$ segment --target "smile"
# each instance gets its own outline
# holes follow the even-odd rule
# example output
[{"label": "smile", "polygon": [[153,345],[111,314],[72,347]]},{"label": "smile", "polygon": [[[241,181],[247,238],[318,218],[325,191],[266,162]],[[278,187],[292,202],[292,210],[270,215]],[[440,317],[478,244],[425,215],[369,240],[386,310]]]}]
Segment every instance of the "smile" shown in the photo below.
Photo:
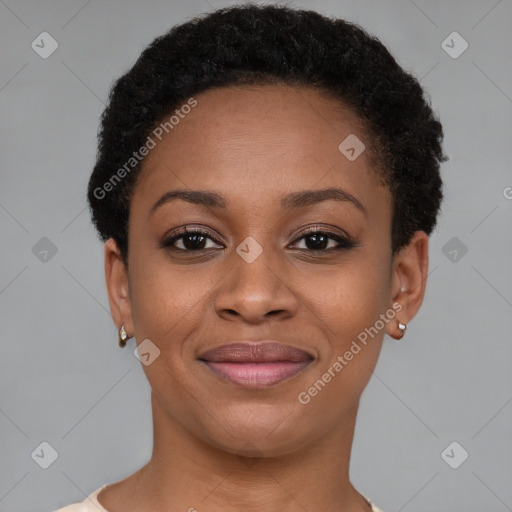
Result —
[{"label": "smile", "polygon": [[252,344],[243,342],[220,346],[203,353],[199,359],[214,373],[218,376],[242,387],[250,389],[257,389],[271,386],[277,384],[298,374],[314,361],[313,357],[306,352],[295,347],[274,342],[267,342],[259,344]]},{"label": "smile", "polygon": [[206,366],[219,376],[243,387],[251,389],[256,389],[269,386],[274,385],[299,373],[313,361],[297,362],[282,361],[280,362],[256,363],[245,363],[215,362],[205,361]]}]

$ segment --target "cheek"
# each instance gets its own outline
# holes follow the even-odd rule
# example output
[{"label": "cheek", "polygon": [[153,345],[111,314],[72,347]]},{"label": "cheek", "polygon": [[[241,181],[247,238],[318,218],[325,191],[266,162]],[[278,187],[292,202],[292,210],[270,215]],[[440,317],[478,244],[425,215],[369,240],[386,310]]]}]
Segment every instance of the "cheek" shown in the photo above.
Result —
[{"label": "cheek", "polygon": [[[322,395],[317,405],[331,403],[340,405],[333,408],[332,414],[340,413],[344,404],[356,402],[371,376],[377,362],[384,336],[386,323],[380,317],[390,306],[389,299],[390,295],[388,261],[377,253],[362,251],[361,257],[351,258],[335,272],[322,279],[323,293],[310,291],[316,298],[316,316],[325,335],[329,342],[324,348],[316,376],[317,380],[312,382],[311,396]],[[329,383],[324,387],[321,383],[314,385],[319,380]]]},{"label": "cheek", "polygon": [[141,252],[139,256],[134,254],[131,281],[131,297],[132,315],[135,333],[141,339],[149,338],[164,351],[174,351],[180,349],[183,341],[192,327],[201,323],[201,316],[218,277],[212,270],[197,271],[197,267],[184,265],[179,267],[171,264],[165,256],[165,252],[161,251],[151,254]]},{"label": "cheek", "polygon": [[389,305],[389,276],[386,268],[373,258],[355,258],[324,279],[323,286],[310,293],[317,295],[315,301],[322,319],[330,330],[329,335],[343,343],[349,338],[356,337],[360,331],[374,324],[378,317]]}]

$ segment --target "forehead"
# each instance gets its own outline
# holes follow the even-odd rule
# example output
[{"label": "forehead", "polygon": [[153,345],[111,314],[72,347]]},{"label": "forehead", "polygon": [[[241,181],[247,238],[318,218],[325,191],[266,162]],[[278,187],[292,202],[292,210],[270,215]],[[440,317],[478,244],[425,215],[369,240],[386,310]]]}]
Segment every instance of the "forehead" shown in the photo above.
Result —
[{"label": "forehead", "polygon": [[366,148],[370,146],[362,123],[352,110],[319,90],[285,85],[258,85],[210,89],[194,97],[198,104],[187,113],[175,118],[172,128],[168,127],[146,158],[133,198],[133,202],[157,200],[160,195],[171,189],[201,189],[214,190],[229,198],[230,204],[253,202],[255,206],[265,204],[289,191],[337,186],[342,187],[365,203],[373,201],[372,194],[379,194],[379,186]]}]

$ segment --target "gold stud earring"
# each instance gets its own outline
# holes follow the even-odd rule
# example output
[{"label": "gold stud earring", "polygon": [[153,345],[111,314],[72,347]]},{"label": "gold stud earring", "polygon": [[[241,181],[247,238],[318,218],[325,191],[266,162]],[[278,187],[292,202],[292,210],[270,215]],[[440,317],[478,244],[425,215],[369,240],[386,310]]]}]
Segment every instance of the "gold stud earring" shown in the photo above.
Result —
[{"label": "gold stud earring", "polygon": [[400,334],[399,335],[396,339],[398,340],[402,339],[406,331],[407,325],[399,321],[397,321],[397,327],[399,331]]},{"label": "gold stud earring", "polygon": [[127,336],[126,330],[124,324],[123,324],[119,330],[118,335],[118,341],[119,347],[123,348],[126,344],[126,343],[129,338],[128,334]]}]

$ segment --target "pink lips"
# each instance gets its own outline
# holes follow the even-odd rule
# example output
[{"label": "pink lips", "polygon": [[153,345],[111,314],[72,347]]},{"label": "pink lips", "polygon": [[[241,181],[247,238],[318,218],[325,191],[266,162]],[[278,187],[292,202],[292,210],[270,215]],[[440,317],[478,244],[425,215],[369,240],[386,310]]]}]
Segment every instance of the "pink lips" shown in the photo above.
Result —
[{"label": "pink lips", "polygon": [[278,383],[299,373],[313,361],[313,357],[305,351],[291,346],[269,341],[269,342],[252,343],[243,342],[219,346],[204,352],[199,358],[217,375],[243,387],[254,389],[270,386]]}]

